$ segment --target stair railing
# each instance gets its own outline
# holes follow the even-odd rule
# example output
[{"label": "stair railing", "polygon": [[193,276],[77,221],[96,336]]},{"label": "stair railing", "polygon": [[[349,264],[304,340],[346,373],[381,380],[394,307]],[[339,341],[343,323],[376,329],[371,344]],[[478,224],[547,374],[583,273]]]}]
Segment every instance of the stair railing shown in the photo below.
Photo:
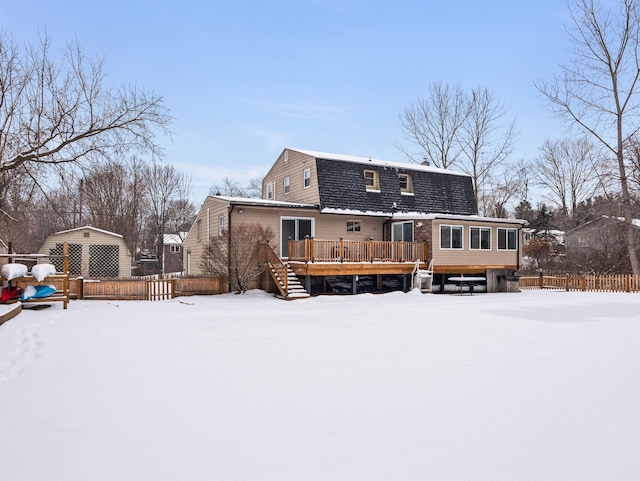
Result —
[{"label": "stair railing", "polygon": [[268,269],[267,269],[280,292],[284,297],[288,297],[288,266],[276,253],[271,245],[266,243],[261,245],[261,262],[263,262],[267,265]]}]

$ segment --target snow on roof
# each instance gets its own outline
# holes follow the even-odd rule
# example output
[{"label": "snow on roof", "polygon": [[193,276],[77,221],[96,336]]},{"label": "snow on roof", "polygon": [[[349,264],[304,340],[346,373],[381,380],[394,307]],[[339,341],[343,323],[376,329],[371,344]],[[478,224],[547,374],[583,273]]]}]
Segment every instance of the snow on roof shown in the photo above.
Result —
[{"label": "snow on roof", "polygon": [[397,212],[393,213],[378,211],[366,211],[351,209],[323,208],[321,211],[322,214],[330,214],[370,216],[388,217],[399,220],[430,219],[445,219],[484,222],[519,224],[526,225],[528,221],[520,219],[494,218],[474,215],[442,214],[433,213],[427,214],[419,212]]},{"label": "snow on roof", "polygon": [[164,245],[180,245],[183,243],[183,239],[185,239],[187,234],[186,232],[181,232],[183,233],[164,234],[164,239],[163,237]]},{"label": "snow on roof", "polygon": [[232,204],[237,204],[255,206],[273,206],[288,207],[311,208],[316,208],[317,206],[313,204],[297,203],[254,198],[234,197],[218,195],[212,196],[212,198],[224,200]]},{"label": "snow on roof", "polygon": [[123,238],[123,235],[116,233],[100,229],[90,226],[83,226],[85,227],[80,227],[57,232],[52,235],[54,235],[63,234],[73,232],[75,232],[87,229],[104,234],[118,237]]},{"label": "snow on roof", "polygon": [[368,165],[378,165],[378,166],[395,168],[422,171],[444,173],[452,175],[469,176],[469,174],[431,166],[402,162],[394,162],[378,159],[340,154],[321,152],[308,150],[287,148],[290,150],[298,152],[318,158],[341,161],[367,164]]},{"label": "snow on roof", "polygon": [[427,220],[434,219],[445,219],[465,221],[490,222],[495,223],[500,223],[519,224],[524,225],[528,224],[528,221],[521,219],[498,218],[475,215],[444,214],[440,213],[433,213],[427,214],[416,212],[393,213],[393,219],[423,219]]}]

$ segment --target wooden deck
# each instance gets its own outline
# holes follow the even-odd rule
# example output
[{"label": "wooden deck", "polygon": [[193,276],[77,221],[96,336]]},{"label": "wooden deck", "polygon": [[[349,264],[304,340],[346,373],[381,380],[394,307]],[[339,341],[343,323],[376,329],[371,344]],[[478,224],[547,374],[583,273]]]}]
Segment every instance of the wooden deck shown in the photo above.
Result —
[{"label": "wooden deck", "polygon": [[415,267],[416,262],[420,262],[420,268],[427,268],[427,242],[397,242],[368,240],[364,241],[336,240],[325,240],[308,238],[303,240],[289,240],[288,249],[289,254],[288,265],[298,276],[368,275],[383,274],[411,274]]}]

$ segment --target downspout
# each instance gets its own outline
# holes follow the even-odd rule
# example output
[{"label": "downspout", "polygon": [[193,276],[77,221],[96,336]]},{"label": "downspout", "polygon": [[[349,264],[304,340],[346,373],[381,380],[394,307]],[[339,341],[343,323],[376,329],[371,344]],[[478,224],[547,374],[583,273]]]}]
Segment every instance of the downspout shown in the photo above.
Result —
[{"label": "downspout", "polygon": [[231,292],[231,281],[230,283],[231,275],[231,231],[232,217],[232,213],[234,209],[234,205],[230,203],[230,208],[228,212],[228,228],[227,237],[228,247],[227,251],[228,255],[227,264],[228,292]]},{"label": "downspout", "polygon": [[207,257],[209,267],[211,264],[211,256],[210,245],[211,241],[210,228],[210,209],[211,208],[207,207]]}]

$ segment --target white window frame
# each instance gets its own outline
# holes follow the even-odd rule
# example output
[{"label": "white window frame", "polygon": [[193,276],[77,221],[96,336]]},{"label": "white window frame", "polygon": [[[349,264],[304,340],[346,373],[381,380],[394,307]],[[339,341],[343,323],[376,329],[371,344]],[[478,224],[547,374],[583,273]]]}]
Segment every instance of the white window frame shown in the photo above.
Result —
[{"label": "white window frame", "polygon": [[224,216],[219,216],[218,219],[218,234],[219,236],[223,236],[224,234]]},{"label": "white window frame", "polygon": [[346,221],[346,231],[349,232],[361,232],[361,221]]},{"label": "white window frame", "polygon": [[303,185],[304,189],[306,189],[310,187],[311,183],[311,170],[312,169],[308,168],[304,170],[303,175]]},{"label": "white window frame", "polygon": [[[463,226],[459,225],[441,224],[439,231],[439,245],[441,250],[462,250],[464,247],[464,230]],[[449,234],[450,246],[442,246],[442,234],[443,228],[449,229]],[[454,228],[456,231],[460,230],[460,247],[453,247],[453,235],[452,235]]]},{"label": "white window frame", "polygon": [[172,244],[171,246],[170,244],[170,252],[173,253],[178,253],[181,251],[180,247],[181,247],[180,245],[176,245]]},{"label": "white window frame", "polygon": [[[518,228],[497,228],[497,250],[504,251],[516,251],[518,248]],[[504,232],[505,240],[505,247],[500,247],[500,238],[501,232]],[[514,246],[510,248],[509,242],[510,238],[509,234],[510,232],[515,234],[514,237]]]},{"label": "white window frame", "polygon": [[283,194],[285,195],[289,195],[290,191],[290,176],[289,178],[288,176],[283,179]]},{"label": "white window frame", "polygon": [[274,198],[274,189],[273,182],[270,182],[266,184],[266,196],[267,200],[273,200]]},{"label": "white window frame", "polygon": [[[492,238],[491,240],[492,231],[491,227],[481,226],[469,226],[469,246],[470,250],[491,250]],[[482,232],[489,232],[489,247],[482,247]],[[479,230],[479,238],[478,236],[479,245],[476,247],[473,246],[473,230]]]},{"label": "white window frame", "polygon": [[[393,222],[391,225],[391,233],[392,241],[397,241],[401,239],[399,239],[395,238],[395,231],[396,233],[395,226],[402,226],[401,232],[403,237],[402,242],[414,242],[415,238],[415,226],[413,221],[402,221],[400,222]],[[411,224],[411,240],[404,239],[405,230],[403,226]]]}]

